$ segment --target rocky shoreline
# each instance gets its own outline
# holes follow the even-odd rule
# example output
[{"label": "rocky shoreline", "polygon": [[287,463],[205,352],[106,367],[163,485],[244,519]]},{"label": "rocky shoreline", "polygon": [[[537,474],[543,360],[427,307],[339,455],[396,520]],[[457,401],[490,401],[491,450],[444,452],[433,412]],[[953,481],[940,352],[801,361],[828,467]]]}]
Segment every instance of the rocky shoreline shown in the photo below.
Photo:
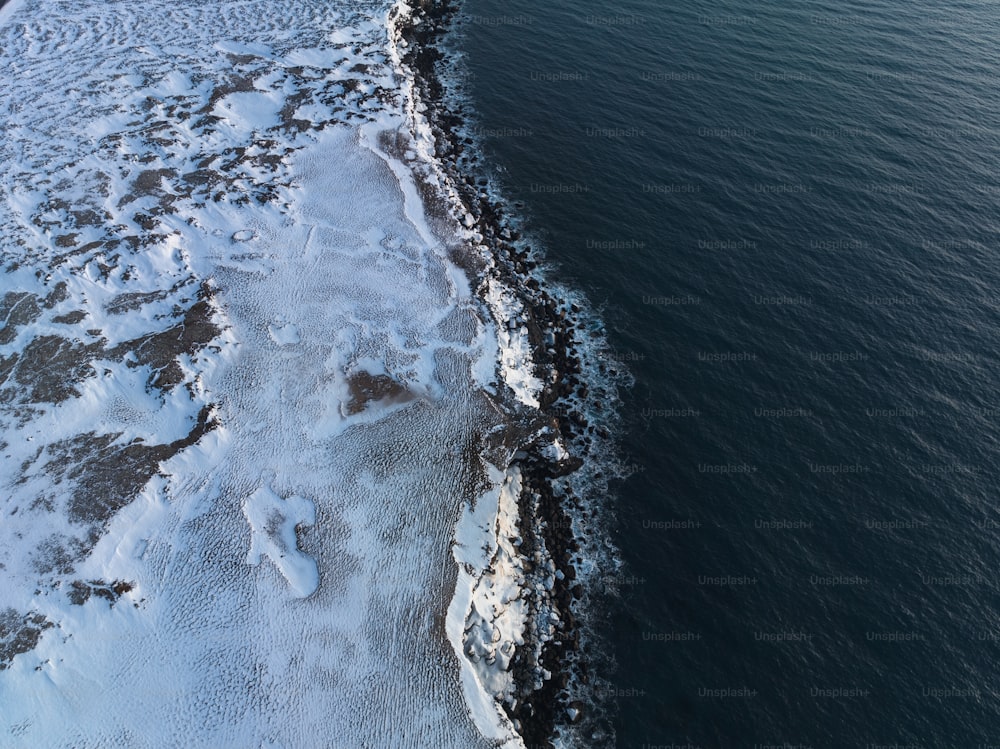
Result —
[{"label": "rocky shoreline", "polygon": [[[537,376],[544,384],[538,399],[545,426],[516,451],[513,462],[519,469],[522,481],[519,511],[520,550],[526,573],[525,595],[531,600],[534,590],[548,589],[530,605],[532,613],[522,646],[517,649],[509,667],[515,681],[515,696],[502,706],[528,747],[550,747],[561,726],[584,721],[590,679],[586,654],[582,652],[579,613],[592,593],[577,568],[581,550],[575,523],[589,511],[565,478],[577,476],[600,485],[608,480],[598,464],[613,453],[610,433],[605,424],[593,422],[593,413],[612,418],[606,407],[616,399],[614,383],[620,375],[597,351],[603,339],[585,336],[581,307],[559,297],[544,278],[537,255],[518,230],[512,210],[495,194],[481,167],[476,140],[466,133],[469,119],[463,109],[462,94],[446,76],[447,42],[460,9],[460,0],[413,0],[413,13],[399,28],[406,48],[401,60],[413,73],[417,98],[427,107],[423,114],[433,131],[435,156],[473,223],[465,225],[482,236],[500,281],[514,293],[524,312],[517,324],[526,327]],[[607,388],[588,384],[585,374],[595,370]],[[487,283],[480,272],[473,282]],[[549,570],[534,569],[542,561]]]}]

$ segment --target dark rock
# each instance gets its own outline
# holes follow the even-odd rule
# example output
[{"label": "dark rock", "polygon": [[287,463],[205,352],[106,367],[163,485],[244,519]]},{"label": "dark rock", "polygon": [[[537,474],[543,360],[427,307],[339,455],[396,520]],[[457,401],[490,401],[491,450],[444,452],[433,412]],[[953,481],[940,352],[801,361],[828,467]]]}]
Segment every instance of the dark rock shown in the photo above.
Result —
[{"label": "dark rock", "polygon": [[14,380],[22,386],[25,400],[34,403],[59,403],[71,397],[78,396],[77,384],[94,373],[91,362],[103,353],[103,341],[87,344],[53,335],[36,337],[24,349],[14,372]]},{"label": "dark rock", "polygon": [[75,310],[65,314],[56,316],[52,318],[52,322],[59,324],[67,324],[71,325],[79,322],[86,318],[87,314],[81,310]]},{"label": "dark rock", "polygon": [[37,296],[28,292],[7,292],[0,301],[0,341],[0,345],[8,344],[13,341],[17,334],[17,329],[32,322],[38,318],[41,311],[39,307]]},{"label": "dark rock", "polygon": [[137,441],[123,445],[114,444],[121,434],[100,435],[88,433],[51,445],[48,450],[52,457],[45,468],[58,478],[64,477],[76,481],[68,506],[70,521],[101,527],[116,513],[133,499],[159,469],[159,465],[182,450],[193,445],[218,425],[210,416],[212,408],[206,405],[199,414],[197,422],[188,435],[171,443],[151,445]]},{"label": "dark rock", "polygon": [[14,608],[8,608],[0,612],[0,670],[6,670],[15,656],[34,650],[43,632],[54,625],[41,614],[35,613],[19,614]]},{"label": "dark rock", "polygon": [[207,346],[221,331],[213,321],[213,311],[208,299],[210,292],[203,286],[200,299],[185,312],[181,323],[166,330],[122,343],[109,350],[106,355],[113,360],[124,360],[131,366],[149,366],[153,371],[149,381],[150,386],[167,391],[171,390],[183,380],[183,373],[178,358],[183,354],[192,355]]},{"label": "dark rock", "polygon": [[118,601],[120,597],[134,588],[134,584],[126,581],[120,580],[109,583],[102,580],[95,580],[87,581],[77,580],[72,582],[68,596],[73,605],[82,605],[93,596],[101,598],[109,602],[112,606]]}]

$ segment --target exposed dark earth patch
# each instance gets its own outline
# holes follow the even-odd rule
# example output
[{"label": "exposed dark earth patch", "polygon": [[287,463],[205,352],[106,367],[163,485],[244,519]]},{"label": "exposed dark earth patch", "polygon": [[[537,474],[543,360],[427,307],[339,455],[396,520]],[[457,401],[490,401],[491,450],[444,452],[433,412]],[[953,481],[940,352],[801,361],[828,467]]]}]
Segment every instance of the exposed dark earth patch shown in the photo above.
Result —
[{"label": "exposed dark earth patch", "polygon": [[124,360],[129,367],[148,366],[153,370],[148,385],[168,392],[184,380],[184,372],[177,357],[185,354],[192,355],[207,346],[221,331],[213,320],[214,311],[210,302],[211,292],[206,284],[200,288],[198,301],[186,311],[180,323],[164,331],[153,333],[120,344],[107,351],[107,357],[114,360]]},{"label": "exposed dark earth patch", "polygon": [[53,317],[52,320],[54,323],[71,325],[79,322],[86,318],[87,313],[82,310],[76,310],[71,312]]},{"label": "exposed dark earth patch", "polygon": [[[6,357],[0,356],[0,387],[5,383],[17,362],[18,358],[16,353]],[[0,391],[0,402],[3,398],[3,391]]]},{"label": "exposed dark earth patch", "polygon": [[15,656],[28,652],[35,648],[43,632],[55,625],[39,613],[20,614],[13,607],[0,611],[0,670],[6,670]]},{"label": "exposed dark earth patch", "polygon": [[151,196],[161,201],[171,201],[176,197],[163,189],[164,180],[176,179],[177,173],[171,168],[142,170],[132,183],[132,190],[119,201],[119,208],[142,197]]},{"label": "exposed dark earth patch", "polygon": [[4,322],[0,330],[0,345],[11,343],[17,335],[17,329],[32,322],[39,317],[41,311],[39,307],[37,297],[33,294],[26,292],[7,292],[0,301],[0,321]]},{"label": "exposed dark earth patch", "polygon": [[83,605],[92,597],[100,598],[109,602],[112,606],[126,593],[134,589],[134,584],[120,579],[109,583],[103,580],[92,580],[88,581],[76,580],[70,584],[68,596],[71,603],[75,605]]},{"label": "exposed dark earth patch", "polygon": [[72,573],[76,562],[86,554],[87,546],[81,539],[54,533],[38,546],[32,560],[35,571],[43,575],[49,575],[54,573],[60,575],[68,575]]},{"label": "exposed dark earth patch", "polygon": [[373,375],[363,370],[351,374],[347,380],[350,391],[350,399],[343,406],[344,413],[348,416],[358,414],[367,408],[372,402],[384,402],[388,404],[402,403],[413,400],[416,396],[404,385],[384,374]]},{"label": "exposed dark earth patch", "polygon": [[64,281],[58,281],[42,303],[46,309],[50,309],[61,302],[66,300],[69,296],[67,283]]},{"label": "exposed dark earth patch", "polygon": [[148,304],[166,299],[169,295],[194,282],[195,278],[191,277],[177,282],[169,289],[161,289],[145,292],[127,292],[116,295],[105,306],[105,310],[110,314],[118,315],[137,310]]},{"label": "exposed dark earth patch", "polygon": [[[95,373],[90,363],[103,352],[104,340],[88,344],[54,335],[36,337],[24,349],[14,370],[14,379],[21,387],[19,391],[27,402],[57,404],[80,394],[75,385]],[[0,401],[9,400],[14,394],[9,388],[0,393]]]},{"label": "exposed dark earth patch", "polygon": [[[33,338],[20,353],[0,358],[0,386],[17,385],[0,389],[0,404],[23,402],[37,404],[58,404],[70,398],[79,396],[78,384],[95,374],[93,363],[101,358],[124,362],[131,367],[149,366],[152,371],[147,385],[168,392],[185,379],[179,358],[185,355],[192,356],[207,346],[222,331],[215,323],[210,288],[203,284],[197,295],[197,301],[184,311],[175,308],[182,319],[170,328],[121,343],[106,350],[104,338],[90,342],[53,335],[44,335]],[[0,331],[0,344],[12,342],[18,327],[34,321],[41,315],[41,308],[33,294],[10,292],[0,302],[0,313],[5,313],[6,324]],[[120,314],[139,308],[144,304],[166,298],[170,292],[165,290],[145,293],[128,293],[117,296],[108,305],[109,311]],[[52,317],[52,323],[75,324],[87,317],[83,309]],[[97,337],[102,331],[95,330],[87,332]]]},{"label": "exposed dark earth patch", "polygon": [[75,482],[67,509],[71,521],[89,526],[96,531],[101,531],[111,517],[129,503],[158,471],[160,463],[172,457],[182,450],[193,445],[217,426],[210,406],[205,406],[199,414],[195,425],[185,437],[166,444],[152,445],[136,440],[126,444],[117,444],[121,433],[100,435],[93,433],[82,434],[50,445],[47,452],[50,457],[44,468],[58,484],[67,479]]}]

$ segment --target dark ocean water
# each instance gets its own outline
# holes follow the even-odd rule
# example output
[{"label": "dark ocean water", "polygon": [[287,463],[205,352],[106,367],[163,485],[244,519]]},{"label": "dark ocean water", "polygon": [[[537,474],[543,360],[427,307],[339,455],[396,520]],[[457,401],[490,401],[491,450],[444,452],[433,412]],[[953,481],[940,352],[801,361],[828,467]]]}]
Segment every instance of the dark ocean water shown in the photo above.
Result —
[{"label": "dark ocean water", "polygon": [[974,747],[1000,743],[1000,519],[997,472],[1000,437],[1000,253],[998,231],[1000,192],[1000,9],[994,4],[883,0],[862,3],[623,0],[612,8],[595,0],[467,0],[463,35],[471,94],[490,156],[511,199],[522,201],[528,226],[542,238],[560,279],[580,286],[603,311],[612,344],[637,381],[623,402],[625,453],[638,471],[619,488],[612,534],[626,561],[621,600],[611,615],[608,633],[619,668],[611,676],[618,746]]}]

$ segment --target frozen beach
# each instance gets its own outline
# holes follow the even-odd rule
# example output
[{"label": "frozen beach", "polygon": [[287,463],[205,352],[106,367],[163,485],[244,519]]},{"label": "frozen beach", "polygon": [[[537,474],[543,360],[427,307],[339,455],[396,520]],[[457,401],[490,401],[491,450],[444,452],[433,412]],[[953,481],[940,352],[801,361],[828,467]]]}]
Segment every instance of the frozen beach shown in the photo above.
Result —
[{"label": "frozen beach", "polygon": [[534,411],[540,387],[524,330],[495,324],[518,305],[497,280],[488,285],[491,309],[469,282],[488,267],[435,177],[426,134],[394,49],[392,27],[406,12],[387,3],[160,2],[134,3],[14,1],[0,11],[0,59],[8,75],[0,94],[4,130],[0,145],[0,482],[0,745],[31,747],[474,747],[523,745],[495,698],[511,691],[504,667],[523,638],[527,608],[517,597],[525,570],[517,558],[517,469],[507,470],[517,440],[543,428]]}]

